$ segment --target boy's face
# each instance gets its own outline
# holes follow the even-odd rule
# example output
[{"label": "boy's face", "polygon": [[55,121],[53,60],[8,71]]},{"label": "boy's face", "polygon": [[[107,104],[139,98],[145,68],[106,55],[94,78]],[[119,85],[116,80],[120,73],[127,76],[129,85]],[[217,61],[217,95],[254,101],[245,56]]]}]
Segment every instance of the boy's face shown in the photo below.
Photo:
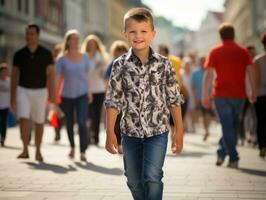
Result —
[{"label": "boy's face", "polygon": [[143,21],[139,22],[133,19],[129,19],[126,24],[126,28],[124,32],[124,35],[126,39],[130,45],[134,50],[142,50],[150,46],[151,43],[155,35],[155,31],[152,28],[150,21]]}]

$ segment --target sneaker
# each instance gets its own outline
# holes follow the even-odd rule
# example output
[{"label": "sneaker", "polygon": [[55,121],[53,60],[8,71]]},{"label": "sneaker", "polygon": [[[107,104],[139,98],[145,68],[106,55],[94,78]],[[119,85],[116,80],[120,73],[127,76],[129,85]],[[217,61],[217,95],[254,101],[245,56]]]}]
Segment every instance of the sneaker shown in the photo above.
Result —
[{"label": "sneaker", "polygon": [[227,166],[227,167],[235,169],[239,168],[238,167],[238,161],[232,161],[234,162],[229,162]]},{"label": "sneaker", "polygon": [[218,156],[217,158],[216,165],[217,166],[221,166],[223,163],[225,159],[225,157]]}]

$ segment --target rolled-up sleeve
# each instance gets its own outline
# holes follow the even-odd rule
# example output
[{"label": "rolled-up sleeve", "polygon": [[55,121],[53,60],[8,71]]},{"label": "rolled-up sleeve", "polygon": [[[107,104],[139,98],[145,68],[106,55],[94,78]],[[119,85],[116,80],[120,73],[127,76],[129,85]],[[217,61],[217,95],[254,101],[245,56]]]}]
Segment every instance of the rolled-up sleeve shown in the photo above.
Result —
[{"label": "rolled-up sleeve", "polygon": [[118,110],[120,112],[122,107],[124,95],[123,96],[122,83],[122,71],[120,63],[117,61],[116,60],[113,64],[110,80],[109,81],[105,99],[104,104],[106,108],[114,108]]},{"label": "rolled-up sleeve", "polygon": [[184,99],[182,95],[180,93],[180,89],[176,79],[175,73],[173,68],[169,61],[167,61],[166,64],[166,85],[165,83],[166,91],[166,99],[167,107],[169,108],[179,106],[183,103],[184,103]]}]

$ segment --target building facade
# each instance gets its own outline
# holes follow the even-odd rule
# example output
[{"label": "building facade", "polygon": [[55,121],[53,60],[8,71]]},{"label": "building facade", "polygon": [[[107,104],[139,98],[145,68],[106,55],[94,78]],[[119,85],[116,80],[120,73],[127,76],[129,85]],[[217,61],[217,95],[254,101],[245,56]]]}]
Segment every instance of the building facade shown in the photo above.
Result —
[{"label": "building facade", "polygon": [[232,0],[226,0],[224,5],[225,7],[225,20],[233,24],[235,28],[236,34],[236,41],[244,46],[253,45],[255,46],[258,52],[262,51],[262,47],[259,41],[259,37],[260,33],[266,30],[266,0],[240,0],[236,1]]},{"label": "building facade", "polygon": [[14,54],[17,50],[25,45],[25,28],[28,23],[35,23],[39,25],[41,29],[40,39],[40,43],[48,48],[52,49],[54,44],[62,41],[62,36],[63,32],[62,30],[64,26],[63,19],[63,5],[62,0],[51,0],[47,1],[37,0],[1,0],[0,5],[0,62],[6,62],[12,65],[12,59]]},{"label": "building facade", "polygon": [[195,46],[197,51],[199,55],[207,55],[211,47],[220,42],[220,38],[218,33],[218,29],[219,25],[223,22],[223,13],[219,12],[209,11],[206,16],[206,17],[202,22],[200,26],[200,27],[196,33],[195,38]]}]

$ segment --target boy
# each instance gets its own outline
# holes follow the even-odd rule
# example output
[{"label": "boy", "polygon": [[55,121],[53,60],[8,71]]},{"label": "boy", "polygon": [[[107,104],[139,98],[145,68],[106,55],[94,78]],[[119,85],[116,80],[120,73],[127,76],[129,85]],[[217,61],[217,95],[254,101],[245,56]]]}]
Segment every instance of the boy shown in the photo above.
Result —
[{"label": "boy", "polygon": [[127,54],[120,57],[114,62],[111,76],[106,96],[105,105],[107,109],[107,131],[106,148],[109,153],[116,154],[118,150],[117,140],[114,131],[115,122],[118,114],[121,110],[123,115],[121,121],[122,148],[123,148],[125,174],[127,178],[127,184],[135,200],[153,200],[162,199],[163,187],[162,179],[163,175],[162,169],[166,153],[168,137],[169,115],[169,108],[173,117],[176,129],[173,139],[172,146],[173,153],[180,153],[183,145],[183,129],[180,105],[183,101],[181,97],[173,69],[171,65],[167,59],[154,52],[150,46],[151,42],[155,35],[152,16],[149,10],[142,8],[133,8],[126,13],[124,17],[124,35],[126,39],[131,47]]}]

